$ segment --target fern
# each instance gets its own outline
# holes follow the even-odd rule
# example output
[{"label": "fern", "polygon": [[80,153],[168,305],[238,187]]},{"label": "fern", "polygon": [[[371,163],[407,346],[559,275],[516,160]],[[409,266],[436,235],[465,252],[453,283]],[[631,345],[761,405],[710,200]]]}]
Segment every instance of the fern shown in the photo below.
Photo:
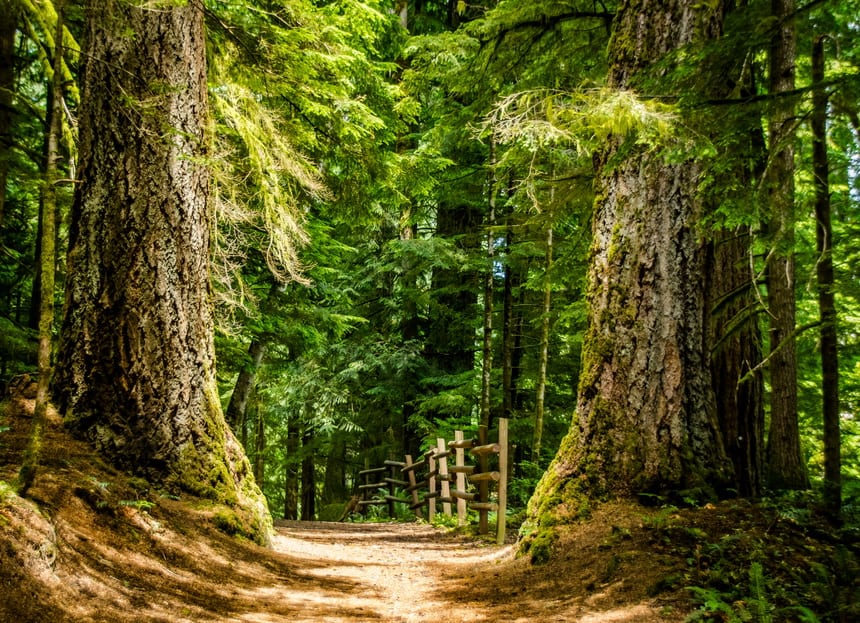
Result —
[{"label": "fern", "polygon": [[751,564],[749,572],[750,590],[751,595],[749,600],[749,604],[755,623],[772,623],[773,620],[771,614],[772,607],[767,598],[763,568],[760,562],[755,562]]}]

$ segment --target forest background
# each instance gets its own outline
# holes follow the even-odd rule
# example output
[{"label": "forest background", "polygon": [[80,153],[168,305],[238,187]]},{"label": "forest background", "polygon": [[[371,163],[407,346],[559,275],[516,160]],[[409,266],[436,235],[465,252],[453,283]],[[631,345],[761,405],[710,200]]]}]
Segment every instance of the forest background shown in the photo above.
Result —
[{"label": "forest background", "polygon": [[[720,33],[643,54],[638,66],[624,66],[623,20],[615,3],[591,2],[294,2],[209,2],[204,5],[213,147],[207,163],[213,177],[211,266],[215,311],[218,385],[226,419],[241,442],[275,517],[336,520],[357,483],[357,471],[407,453],[419,454],[438,438],[510,417],[514,457],[512,506],[523,510],[551,461],[589,466],[564,440],[571,429],[585,435],[596,339],[587,335],[602,313],[618,324],[617,349],[632,337],[622,309],[599,309],[595,258],[615,256],[599,206],[618,193],[606,181],[624,156],[663,161],[694,172],[683,192],[701,198],[701,207],[684,227],[702,262],[668,270],[702,286],[704,356],[726,459],[735,464],[729,475],[700,482],[660,475],[622,491],[690,503],[718,495],[760,496],[774,490],[820,488],[832,513],[856,513],[860,443],[856,413],[860,397],[858,208],[858,3],[813,1],[775,13],[769,2],[719,3]],[[36,368],[40,312],[47,302],[62,306],[75,171],[80,45],[86,17],[78,2],[65,2],[61,22],[51,2],[0,1],[0,359],[3,382]],[[778,82],[778,31],[792,24],[791,84]],[[53,117],[56,128],[54,202],[45,202]],[[654,215],[647,201],[638,216],[609,224],[609,237]],[[773,425],[787,420],[793,439],[780,451]],[[56,284],[43,290],[45,262],[56,269]],[[644,4],[658,22],[669,11]],[[817,75],[815,46],[827,52]],[[534,505],[534,520],[547,523],[541,504]],[[599,497],[610,491],[603,483],[587,491]],[[553,500],[551,477],[539,499]],[[826,138],[815,132],[822,109]],[[637,292],[654,284],[640,276]],[[777,190],[791,188],[786,205]]]}]

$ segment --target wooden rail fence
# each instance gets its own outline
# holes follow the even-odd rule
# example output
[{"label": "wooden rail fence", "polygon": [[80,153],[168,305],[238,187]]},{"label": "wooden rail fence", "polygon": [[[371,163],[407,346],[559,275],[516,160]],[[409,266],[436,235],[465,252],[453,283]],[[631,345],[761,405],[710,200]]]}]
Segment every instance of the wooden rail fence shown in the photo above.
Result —
[{"label": "wooden rail fence", "polygon": [[[506,522],[508,459],[508,420],[503,418],[499,420],[498,442],[488,444],[486,427],[480,426],[477,439],[465,439],[463,431],[455,431],[455,439],[447,442],[442,438],[438,438],[435,448],[430,449],[416,462],[411,455],[405,455],[405,461],[386,460],[383,466],[364,470],[358,473],[363,482],[357,486],[361,499],[357,502],[358,510],[364,514],[371,505],[387,505],[389,517],[395,517],[395,503],[406,504],[419,518],[423,518],[425,507],[428,520],[432,521],[437,511],[437,502],[441,503],[443,514],[452,516],[455,504],[459,526],[466,525],[468,508],[477,511],[479,516],[479,534],[489,533],[489,512],[495,512],[497,516],[497,543],[502,544],[505,538]],[[496,484],[496,501],[490,501],[490,484]],[[490,458],[498,456],[496,470],[490,470]],[[470,463],[465,462],[468,452]]]}]

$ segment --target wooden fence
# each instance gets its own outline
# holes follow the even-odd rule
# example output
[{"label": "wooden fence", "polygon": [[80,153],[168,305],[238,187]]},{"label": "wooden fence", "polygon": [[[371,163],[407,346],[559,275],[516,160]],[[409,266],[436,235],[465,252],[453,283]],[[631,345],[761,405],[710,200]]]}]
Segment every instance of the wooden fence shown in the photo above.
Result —
[{"label": "wooden fence", "polygon": [[[358,476],[364,480],[358,487],[361,499],[357,502],[358,510],[364,514],[371,505],[387,505],[389,517],[395,517],[395,504],[405,504],[420,518],[424,517],[425,508],[428,520],[432,521],[437,511],[437,503],[441,503],[442,513],[451,517],[455,505],[459,526],[467,524],[467,509],[477,510],[479,517],[479,534],[489,533],[488,513],[497,512],[497,542],[502,545],[505,537],[506,521],[508,459],[508,419],[499,419],[498,442],[488,444],[486,427],[480,426],[477,439],[465,439],[463,431],[455,431],[455,439],[447,442],[442,438],[437,439],[436,447],[428,451],[416,462],[411,455],[405,455],[405,461],[385,461],[383,466],[361,471]],[[490,501],[490,484],[496,484],[497,501]],[[497,470],[489,470],[491,456],[498,456]],[[467,453],[470,459],[467,465]]]}]

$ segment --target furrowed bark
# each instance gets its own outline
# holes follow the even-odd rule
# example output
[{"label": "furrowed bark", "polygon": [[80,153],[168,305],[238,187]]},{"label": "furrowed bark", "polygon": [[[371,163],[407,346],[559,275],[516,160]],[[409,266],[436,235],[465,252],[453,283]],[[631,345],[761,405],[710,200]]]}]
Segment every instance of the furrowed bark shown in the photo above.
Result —
[{"label": "furrowed bark", "polygon": [[198,4],[172,4],[147,8],[109,0],[88,4],[82,107],[80,115],[80,181],[73,208],[68,259],[69,271],[57,379],[57,397],[69,427],[121,467],[140,474],[168,488],[187,491],[233,505],[247,514],[251,536],[266,542],[271,519],[241,447],[225,424],[216,387],[209,275],[209,173],[205,164],[209,140],[205,45],[202,10]]}]

